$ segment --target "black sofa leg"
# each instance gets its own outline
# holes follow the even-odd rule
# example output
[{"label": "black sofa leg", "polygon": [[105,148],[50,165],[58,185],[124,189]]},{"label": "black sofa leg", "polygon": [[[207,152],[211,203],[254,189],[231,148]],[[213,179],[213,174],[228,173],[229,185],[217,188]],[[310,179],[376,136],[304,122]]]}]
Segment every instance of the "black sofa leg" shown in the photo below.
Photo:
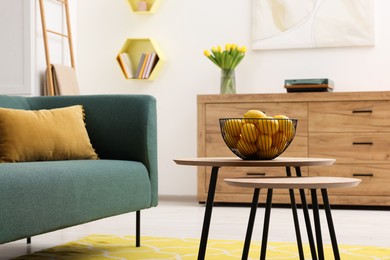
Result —
[{"label": "black sofa leg", "polygon": [[27,239],[27,244],[31,244],[31,237],[27,237],[27,238],[26,241]]},{"label": "black sofa leg", "polygon": [[136,211],[136,247],[140,247],[140,223],[141,219],[140,215],[140,211]]}]

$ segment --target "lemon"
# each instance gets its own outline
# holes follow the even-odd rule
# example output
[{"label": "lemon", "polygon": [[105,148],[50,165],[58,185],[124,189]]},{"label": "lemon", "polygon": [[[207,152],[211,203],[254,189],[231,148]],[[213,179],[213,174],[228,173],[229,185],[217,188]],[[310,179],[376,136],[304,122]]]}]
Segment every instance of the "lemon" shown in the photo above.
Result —
[{"label": "lemon", "polygon": [[290,124],[292,125],[288,127],[283,131],[287,139],[287,140],[291,140],[295,134],[295,130],[292,124]]},{"label": "lemon", "polygon": [[275,115],[274,118],[281,119],[288,119],[290,118],[284,115]]},{"label": "lemon", "polygon": [[281,150],[282,149],[283,149],[285,144],[287,140],[287,138],[283,132],[279,131],[272,135],[272,144],[275,148],[276,147]]},{"label": "lemon", "polygon": [[224,139],[226,143],[229,148],[237,148],[237,144],[240,138],[239,136],[233,136],[228,133],[225,133],[225,135]]},{"label": "lemon", "polygon": [[238,141],[237,146],[237,148],[240,153],[245,156],[250,156],[255,153],[256,153],[257,149],[257,147],[255,143],[248,143],[242,138]]},{"label": "lemon", "polygon": [[261,118],[266,117],[266,114],[263,112],[259,110],[248,110],[244,115],[245,118]]},{"label": "lemon", "polygon": [[244,142],[252,143],[256,142],[257,138],[258,138],[259,132],[257,128],[254,124],[250,123],[247,123],[243,125],[241,129],[241,137],[246,141]]},{"label": "lemon", "polygon": [[284,119],[286,120],[279,120],[279,131],[283,133],[286,137],[287,140],[291,140],[293,137],[295,133],[295,129],[293,123],[293,121],[289,119]]},{"label": "lemon", "polygon": [[274,158],[278,153],[278,149],[276,147],[272,146],[269,149],[265,150],[259,150],[258,149],[257,154],[259,157],[268,158]]},{"label": "lemon", "polygon": [[272,145],[273,141],[271,136],[270,135],[266,135],[261,134],[258,138],[256,144],[258,148],[258,149],[262,150],[266,150],[270,148]]},{"label": "lemon", "polygon": [[279,131],[286,132],[291,132],[291,131],[293,127],[293,123],[287,116],[283,115],[277,115],[273,117],[277,119],[285,119],[283,120],[279,120]]},{"label": "lemon", "polygon": [[227,120],[226,120],[223,126],[223,130],[226,134],[227,133],[232,136],[239,136],[241,132],[241,129],[243,125],[243,123],[241,119],[229,119]]},{"label": "lemon", "polygon": [[258,121],[258,125],[259,129],[262,134],[267,134],[272,135],[278,131],[279,129],[279,127],[278,120],[274,119],[273,117],[269,117],[267,116],[266,118]]}]

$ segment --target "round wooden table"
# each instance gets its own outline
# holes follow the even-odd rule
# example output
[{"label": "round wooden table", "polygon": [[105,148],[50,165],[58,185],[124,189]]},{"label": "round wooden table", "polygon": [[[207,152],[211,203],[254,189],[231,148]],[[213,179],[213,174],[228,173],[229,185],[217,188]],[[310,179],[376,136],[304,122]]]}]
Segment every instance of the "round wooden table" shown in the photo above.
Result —
[{"label": "round wooden table", "polygon": [[[287,157],[278,157],[272,160],[243,160],[237,157],[199,157],[195,158],[174,159],[175,163],[179,165],[196,166],[208,166],[212,167],[211,170],[210,180],[207,197],[206,206],[203,224],[201,239],[199,247],[198,258],[202,260],[205,258],[208,237],[216,186],[219,168],[224,167],[285,167],[287,176],[292,176],[291,171],[291,167],[295,168],[296,176],[301,177],[302,176],[300,167],[305,166],[323,166],[332,165],[336,159],[324,158]],[[303,189],[300,189],[300,194],[310,246],[313,254],[314,242],[305,194]],[[293,213],[295,227],[300,257],[303,256],[302,242],[300,235],[298,218],[294,192],[291,188],[290,193],[291,205]],[[252,230],[247,230],[247,236],[252,235]]]},{"label": "round wooden table", "polygon": [[[267,197],[267,201],[264,221],[262,242],[260,258],[262,260],[266,260],[266,252],[272,199],[273,189],[287,189],[291,190],[296,189],[308,189],[311,191],[313,210],[314,220],[316,235],[318,259],[325,259],[324,254],[322,238],[317,195],[317,189],[321,190],[325,210],[327,219],[328,227],[331,238],[332,246],[335,259],[340,259],[340,256],[335,231],[331,214],[330,205],[327,192],[327,189],[331,188],[352,187],[357,186],[361,181],[360,179],[339,177],[263,177],[259,178],[237,178],[225,179],[224,181],[230,185],[239,187],[252,188],[254,189],[254,193],[251,208],[251,212],[248,223],[248,228],[249,232],[252,232],[257,206],[258,208],[258,200],[260,189],[268,189]],[[251,240],[251,234],[247,234],[243,252],[242,259],[247,259]],[[317,260],[317,254],[315,254],[315,246],[312,250],[312,258]]]}]

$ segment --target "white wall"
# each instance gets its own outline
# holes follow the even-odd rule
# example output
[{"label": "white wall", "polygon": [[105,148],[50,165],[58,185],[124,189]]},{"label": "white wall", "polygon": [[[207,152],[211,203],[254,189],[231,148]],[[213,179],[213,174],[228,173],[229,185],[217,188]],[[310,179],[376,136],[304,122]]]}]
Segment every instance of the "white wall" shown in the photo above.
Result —
[{"label": "white wall", "polygon": [[[196,171],[195,167],[178,166],[171,160],[175,158],[196,156],[197,119],[196,108],[196,98],[198,94],[218,94],[220,75],[218,68],[203,56],[203,50],[219,44],[223,45],[228,42],[248,46],[248,53],[236,71],[237,93],[285,93],[283,86],[284,79],[295,78],[311,78],[326,77],[335,80],[335,91],[358,91],[389,90],[390,46],[390,30],[388,30],[390,1],[384,0],[376,0],[376,47],[370,47],[256,51],[250,49],[250,17],[251,0],[200,0],[194,1],[172,0],[163,0],[156,15],[138,15],[131,12],[126,0],[78,0],[77,71],[82,94],[124,93],[144,93],[154,95],[158,101],[159,172],[160,194],[169,195],[196,195]],[[167,59],[166,64],[155,82],[141,82],[124,79],[115,58],[126,38],[136,38],[150,37],[156,39]]]},{"label": "white wall", "polygon": [[4,1],[0,1],[0,33],[2,37],[0,43],[0,94],[17,95],[28,95],[32,93],[33,77],[34,42],[33,39],[34,24],[32,22],[33,18],[33,2],[20,0],[14,1]]}]

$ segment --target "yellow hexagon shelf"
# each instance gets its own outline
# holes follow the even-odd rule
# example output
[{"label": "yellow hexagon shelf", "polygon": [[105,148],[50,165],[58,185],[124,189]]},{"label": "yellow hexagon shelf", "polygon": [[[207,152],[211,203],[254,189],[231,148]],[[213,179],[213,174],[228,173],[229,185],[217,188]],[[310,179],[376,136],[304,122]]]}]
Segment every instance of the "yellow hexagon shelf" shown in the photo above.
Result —
[{"label": "yellow hexagon shelf", "polygon": [[124,75],[128,79],[150,80],[154,80],[160,71],[165,61],[165,59],[157,43],[153,39],[147,38],[128,38],[125,42],[122,48],[117,56],[117,60]]},{"label": "yellow hexagon shelf", "polygon": [[129,4],[131,9],[134,13],[141,14],[152,14],[156,12],[160,4],[161,0],[127,0]]}]

